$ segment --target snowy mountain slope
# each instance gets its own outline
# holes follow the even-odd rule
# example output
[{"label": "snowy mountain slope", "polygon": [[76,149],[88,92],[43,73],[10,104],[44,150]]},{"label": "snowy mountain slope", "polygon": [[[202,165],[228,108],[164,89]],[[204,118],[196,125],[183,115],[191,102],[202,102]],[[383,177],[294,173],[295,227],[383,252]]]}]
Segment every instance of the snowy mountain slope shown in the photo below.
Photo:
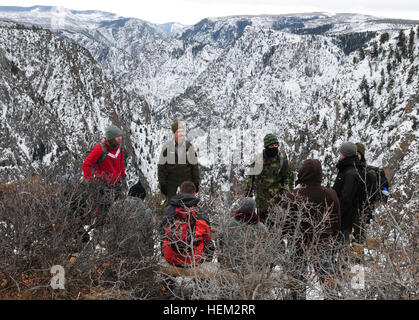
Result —
[{"label": "snowy mountain slope", "polygon": [[[150,123],[150,114],[147,103],[141,96],[126,92],[114,80],[103,73],[100,67],[87,50],[72,42],[66,41],[46,30],[40,29],[29,29],[16,25],[0,26],[0,57],[2,72],[0,76],[1,100],[0,116],[2,136],[0,170],[3,177],[14,179],[28,172],[48,172],[54,168],[62,172],[80,170],[80,165],[86,156],[92,144],[100,142],[105,126],[112,122],[122,127],[125,132],[135,132]],[[126,159],[131,175],[138,174],[141,164],[146,161],[146,155],[136,153],[133,149],[134,145],[140,143],[145,147],[147,143],[145,133],[136,135],[142,141],[132,141],[129,134],[125,142]]]},{"label": "snowy mountain slope", "polygon": [[339,35],[351,33],[373,31],[384,31],[404,29],[409,28],[419,23],[419,21],[415,21],[388,19],[383,19],[366,15],[356,14],[344,14],[308,13],[306,14],[266,15],[254,16],[239,16],[216,18],[206,18],[184,31],[180,38],[184,40],[188,39],[210,44],[224,48],[228,47],[241,36],[246,26],[250,26],[265,28],[297,34],[316,34]]},{"label": "snowy mountain slope", "polygon": [[182,95],[172,101],[170,108],[170,118],[182,118],[193,128],[218,128],[252,130],[258,133],[257,138],[260,144],[263,139],[263,135],[271,131],[277,131],[283,137],[286,130],[291,130],[290,126],[299,127],[309,121],[319,107],[317,100],[320,91],[328,91],[330,79],[338,76],[339,68],[345,55],[330,39],[316,36],[300,36],[272,30],[253,27],[247,27],[242,37],[232,46],[200,76],[195,84]]},{"label": "snowy mountain slope", "polygon": [[[366,143],[370,153],[369,159],[373,164],[388,166],[398,189],[407,177],[404,170],[412,167],[410,179],[417,177],[417,169],[413,164],[418,162],[415,154],[417,129],[417,40],[415,41],[413,58],[400,58],[395,46],[398,29],[408,29],[414,22],[382,20],[364,15],[310,13],[303,15],[266,16],[251,17],[245,16],[206,19],[191,27],[176,39],[138,19],[126,19],[119,17],[98,23],[95,28],[79,30],[70,28],[60,30],[59,35],[80,45],[88,50],[106,77],[114,77],[120,86],[134,95],[143,95],[150,106],[150,122],[129,121],[143,115],[133,108],[122,109],[130,126],[134,152],[141,163],[141,167],[153,189],[157,188],[156,166],[163,137],[162,128],[169,128],[171,121],[178,119],[185,120],[189,129],[201,129],[205,133],[191,138],[201,150],[200,163],[213,170],[204,172],[207,181],[212,178],[229,189],[234,179],[242,175],[243,166],[255,155],[242,152],[239,166],[231,165],[231,159],[216,164],[209,151],[208,134],[215,131],[226,130],[220,148],[230,153],[236,149],[237,137],[250,134],[250,138],[245,140],[256,144],[256,152],[260,151],[264,134],[275,131],[284,141],[284,147],[297,168],[308,157],[317,157],[323,160],[328,184],[333,179],[337,146],[346,139],[360,140]],[[366,34],[368,30],[389,30],[391,40],[380,45],[379,39],[383,31]],[[369,88],[368,107],[364,107],[366,91],[359,89],[365,74]],[[368,40],[362,61],[356,49]],[[382,68],[387,75],[389,62],[391,75],[385,76],[385,84],[380,87]],[[345,35],[345,52],[337,39]],[[374,41],[379,44],[380,56],[375,54]],[[355,30],[367,35],[359,39]],[[391,43],[394,55],[388,58]],[[410,84],[403,85],[411,73]],[[406,150],[404,158],[400,154],[400,150]]]},{"label": "snowy mountain slope", "polygon": [[[153,112],[158,115],[158,119],[167,117],[167,108],[172,98],[184,93],[187,88],[193,85],[198,76],[207,69],[210,64],[224,54],[224,49],[228,51],[230,46],[241,37],[247,25],[255,25],[262,29],[277,30],[299,34],[304,33],[313,34],[325,33],[333,37],[349,34],[350,38],[351,32],[359,31],[364,34],[369,30],[393,29],[406,28],[409,24],[402,25],[375,23],[377,19],[369,16],[340,14],[335,16],[315,13],[305,15],[263,16],[249,17],[243,16],[213,19],[205,19],[196,25],[188,29],[177,39],[156,32],[155,28],[135,19],[130,19],[122,23],[105,23],[93,31],[70,33],[63,29],[63,34],[85,47],[91,52],[95,59],[99,61],[104,69],[112,72],[120,83],[128,90],[142,93],[146,98]],[[338,37],[335,43],[346,47],[345,53],[351,52],[373,37],[373,33],[362,36],[342,40]],[[333,24],[333,29],[323,28]],[[352,46],[347,45],[352,42]]]},{"label": "snowy mountain slope", "polygon": [[[399,186],[398,191],[407,198],[412,195],[412,191],[418,186],[411,182],[418,181],[419,168],[418,145],[419,133],[418,129],[419,117],[419,38],[416,28],[412,45],[409,50],[409,30],[404,32],[406,39],[406,54],[403,53],[403,47],[397,45],[399,32],[391,32],[389,42],[379,44],[379,37],[371,41],[364,49],[366,53],[365,59],[359,61],[358,53],[352,55],[340,73],[340,77],[333,82],[333,94],[329,96],[331,100],[340,101],[338,112],[341,119],[341,126],[335,134],[337,144],[345,139],[363,141],[368,147],[368,159],[374,164],[388,168],[388,172],[394,183]],[[411,190],[404,194],[407,189]]]},{"label": "snowy mountain slope", "polygon": [[[192,86],[197,77],[230,46],[241,37],[246,26],[251,26],[299,34],[329,34],[336,36],[356,31],[365,32],[369,30],[394,29],[407,28],[408,22],[384,23],[377,18],[365,15],[343,14],[332,15],[324,13],[291,14],[275,16],[266,15],[258,16],[239,16],[205,19],[181,33],[177,32],[186,28],[175,23],[156,25],[137,19],[120,17],[113,14],[96,11],[76,11],[58,7],[38,7],[30,8],[0,7],[0,17],[11,17],[21,23],[37,23],[54,30],[88,49],[106,72],[113,74],[122,86],[129,91],[140,92],[148,101],[151,109],[159,115],[167,115],[167,107],[171,99],[185,92],[188,87]],[[356,40],[345,38],[346,53],[354,50],[375,35],[367,35]],[[335,43],[340,44],[343,39],[338,39]],[[58,16],[61,25],[57,27]],[[176,32],[170,32],[175,26]]]},{"label": "snowy mountain slope", "polygon": [[175,22],[169,22],[171,23],[167,23],[158,25],[165,33],[171,36],[175,36],[174,37],[181,35],[186,29],[190,27],[190,26]]},{"label": "snowy mountain slope", "polygon": [[[127,90],[141,93],[149,102],[153,110],[168,103],[172,97],[183,93],[186,88],[191,85],[201,72],[205,70],[209,63],[218,57],[222,51],[222,49],[190,41],[186,42],[174,39],[153,39],[144,45],[145,41],[138,40],[138,47],[133,39],[141,39],[144,33],[139,29],[131,31],[119,28],[111,31],[107,27],[96,29],[94,34],[63,32],[62,34],[88,49],[105,70],[110,71]],[[111,33],[115,36],[115,40],[103,39],[102,35]],[[130,35],[130,38],[125,38],[124,35]]]},{"label": "snowy mountain slope", "polygon": [[16,7],[0,6],[0,18],[6,19],[28,25],[35,25],[50,29],[70,29],[74,30],[93,29],[97,27],[103,22],[116,20],[123,18],[115,14],[99,11],[82,11],[72,10],[62,7],[44,6],[22,7]]},{"label": "snowy mountain slope", "polygon": [[[409,181],[417,181],[418,173],[417,139],[418,107],[418,39],[416,34],[410,58],[400,57],[401,48],[397,48],[396,32],[390,33],[390,41],[377,46],[377,56],[371,57],[374,53],[374,42],[378,44],[379,36],[371,41],[365,49],[366,57],[359,62],[358,51],[347,56],[328,37],[291,35],[283,32],[247,27],[242,36],[215,62],[198,78],[197,82],[182,95],[174,99],[170,107],[171,118],[184,118],[190,128],[199,127],[209,133],[211,128],[245,129],[254,131],[260,146],[264,134],[271,132],[277,133],[284,142],[284,146],[297,168],[308,156],[323,159],[326,181],[330,184],[334,177],[338,146],[346,140],[363,142],[367,145],[368,159],[373,164],[387,167],[397,189]],[[386,71],[388,63],[392,64],[391,74],[385,76],[386,81],[379,95],[378,88],[382,68]],[[364,75],[368,82],[371,105],[365,107],[365,90],[361,92],[360,88]],[[228,161],[225,169],[217,168],[216,172],[229,172]],[[224,175],[218,178],[227,180],[231,177]],[[411,76],[410,84],[406,83],[410,72]],[[391,45],[394,54],[389,58]],[[235,149],[230,144],[225,149]]]},{"label": "snowy mountain slope", "polygon": [[[69,39],[86,48],[101,65],[104,71],[115,77],[126,90],[141,93],[150,103],[152,107],[168,103],[172,97],[182,93],[206,67],[209,63],[219,55],[223,50],[191,41],[182,41],[170,37],[185,26],[177,24],[170,24],[171,32],[167,33],[162,26],[156,25],[137,19],[125,18],[110,14],[97,11],[82,12],[52,7],[36,7],[23,10],[11,9],[7,10],[0,6],[0,17],[12,19],[24,24],[33,24],[48,28],[60,35]],[[64,10],[58,24],[56,14],[59,10]]]}]

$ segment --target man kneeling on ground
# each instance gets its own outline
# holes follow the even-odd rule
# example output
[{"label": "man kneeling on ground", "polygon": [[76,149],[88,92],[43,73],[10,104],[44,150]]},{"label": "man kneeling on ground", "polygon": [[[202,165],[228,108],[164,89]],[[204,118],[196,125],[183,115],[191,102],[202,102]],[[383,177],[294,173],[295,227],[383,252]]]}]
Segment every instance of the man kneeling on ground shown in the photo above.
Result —
[{"label": "man kneeling on ground", "polygon": [[187,181],[182,184],[178,195],[174,196],[169,203],[170,205],[164,210],[162,222],[160,226],[160,232],[163,236],[162,247],[162,254],[168,263],[178,267],[185,267],[183,268],[193,267],[205,261],[210,260],[211,253],[210,224],[208,217],[203,213],[198,211],[198,204],[201,200],[196,197],[196,188],[193,182]]}]

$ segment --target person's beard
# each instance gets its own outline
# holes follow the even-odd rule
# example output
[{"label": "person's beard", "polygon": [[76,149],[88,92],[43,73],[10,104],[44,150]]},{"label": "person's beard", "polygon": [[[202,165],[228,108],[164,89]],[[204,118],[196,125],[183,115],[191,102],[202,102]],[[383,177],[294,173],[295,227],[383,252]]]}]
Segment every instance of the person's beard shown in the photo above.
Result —
[{"label": "person's beard", "polygon": [[111,150],[115,150],[118,146],[118,144],[115,139],[114,139],[107,141],[107,142]]},{"label": "person's beard", "polygon": [[277,148],[267,148],[266,150],[266,154],[269,158],[273,158],[277,156],[279,152],[279,149]]}]

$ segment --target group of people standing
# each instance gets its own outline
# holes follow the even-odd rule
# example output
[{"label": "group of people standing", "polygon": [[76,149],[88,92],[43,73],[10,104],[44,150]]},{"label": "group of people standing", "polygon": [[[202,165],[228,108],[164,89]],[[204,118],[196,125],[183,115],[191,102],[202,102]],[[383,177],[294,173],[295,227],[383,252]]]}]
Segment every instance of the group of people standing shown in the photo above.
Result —
[{"label": "group of people standing", "polygon": [[365,146],[360,143],[355,144],[350,142],[343,143],[339,149],[339,160],[337,165],[338,175],[332,188],[321,187],[323,176],[321,162],[316,159],[310,159],[305,161],[299,170],[296,185],[300,185],[299,189],[294,189],[294,175],[292,163],[287,159],[287,155],[279,150],[279,139],[270,133],[264,140],[264,150],[259,161],[263,161],[263,171],[258,175],[253,175],[248,177],[246,196],[255,196],[260,221],[269,224],[267,217],[274,207],[287,199],[294,198],[298,195],[307,199],[315,205],[321,205],[334,208],[335,223],[333,236],[340,234],[340,239],[345,243],[349,243],[349,236],[353,233],[355,240],[360,243],[365,242],[365,226],[372,219],[373,205],[377,183],[375,174],[367,170],[365,155]]},{"label": "group of people standing", "polygon": [[[316,159],[306,160],[298,171],[297,182],[298,188],[294,188],[294,167],[285,152],[281,151],[279,139],[274,134],[268,134],[264,139],[264,150],[256,160],[263,164],[262,171],[258,174],[249,176],[243,202],[245,206],[232,214],[234,220],[250,225],[263,224],[269,229],[272,225],[272,216],[278,207],[283,207],[285,202],[291,203],[297,199],[303,198],[325,214],[329,214],[329,220],[322,236],[348,246],[352,232],[356,242],[361,243],[365,241],[365,227],[372,218],[373,206],[372,196],[377,184],[375,176],[367,170],[364,145],[347,142],[339,147],[338,175],[332,188],[322,187],[323,174],[321,162]],[[174,122],[171,127],[174,138],[163,147],[158,166],[158,179],[161,193],[166,197],[167,208],[164,210],[162,222],[159,228],[164,239],[162,243],[162,253],[168,262],[177,266],[189,266],[203,261],[204,256],[212,253],[214,248],[208,249],[210,242],[210,220],[207,214],[199,211],[199,200],[196,196],[200,189],[201,176],[196,149],[185,137],[185,128],[181,122]],[[102,144],[95,146],[83,164],[84,177],[88,180],[96,179],[118,190],[126,177],[121,144],[123,132],[115,126],[109,126],[105,133],[106,139]],[[200,238],[201,243],[196,245],[196,250],[183,255],[179,253],[179,248],[172,245],[167,240],[169,236],[178,233],[185,237],[187,233],[182,224],[175,221],[186,221],[190,230],[192,221],[195,236]],[[136,195],[145,198],[145,191],[140,182],[130,189],[130,195]],[[312,214],[311,210],[307,209],[307,215]]]}]

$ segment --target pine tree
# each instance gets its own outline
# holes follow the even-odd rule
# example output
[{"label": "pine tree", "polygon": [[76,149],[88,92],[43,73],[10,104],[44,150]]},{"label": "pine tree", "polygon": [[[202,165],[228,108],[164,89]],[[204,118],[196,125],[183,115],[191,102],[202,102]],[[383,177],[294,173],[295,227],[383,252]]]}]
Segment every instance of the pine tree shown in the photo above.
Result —
[{"label": "pine tree", "polygon": [[371,105],[370,94],[369,90],[370,90],[368,82],[365,76],[365,74],[360,85],[360,89],[362,94],[362,98],[364,102],[365,105],[369,106]]},{"label": "pine tree", "polygon": [[393,47],[390,43],[389,46],[389,51],[390,49],[389,53],[389,57],[388,55],[389,60],[393,57],[394,53]]},{"label": "pine tree", "polygon": [[407,55],[406,38],[405,33],[404,35],[404,30],[400,30],[399,34],[396,39],[398,39],[397,45],[401,50],[401,55],[400,60],[401,58],[402,57],[406,57]]},{"label": "pine tree", "polygon": [[385,73],[383,68],[381,71],[381,80],[379,85],[378,86],[377,91],[380,96],[382,94],[382,90],[385,84]]},{"label": "pine tree", "polygon": [[390,77],[391,74],[392,66],[390,62],[387,64],[387,71]]},{"label": "pine tree", "polygon": [[368,82],[365,75],[364,76],[361,82],[360,87],[359,87],[361,91],[363,91],[368,89]]},{"label": "pine tree", "polygon": [[388,41],[389,41],[389,39],[390,37],[388,32],[384,32],[386,33],[381,34],[380,39],[380,43],[382,44]]},{"label": "pine tree", "polygon": [[376,41],[375,40],[372,44],[372,48],[371,55],[372,58],[377,58],[378,56],[378,45]]},{"label": "pine tree", "polygon": [[408,56],[411,60],[413,63],[414,49],[414,45],[415,33],[413,29],[414,28],[411,28],[409,36],[408,51]]},{"label": "pine tree", "polygon": [[392,89],[394,85],[394,79],[392,78],[390,78],[387,88],[387,92],[390,92]]},{"label": "pine tree", "polygon": [[359,55],[360,62],[361,61],[365,59],[365,53],[363,48],[361,46],[358,51]]},{"label": "pine tree", "polygon": [[377,93],[380,95],[382,94],[382,90],[384,86],[385,82],[383,81],[381,81],[377,89]]},{"label": "pine tree", "polygon": [[398,47],[402,47],[405,46],[406,42],[406,37],[404,33],[404,30],[400,30],[398,36],[395,38],[398,40],[397,45]]},{"label": "pine tree", "polygon": [[409,71],[407,80],[407,84],[408,86],[411,82],[412,84],[413,78],[414,74],[415,75],[417,69],[417,65],[416,67],[414,66],[413,65]]}]

